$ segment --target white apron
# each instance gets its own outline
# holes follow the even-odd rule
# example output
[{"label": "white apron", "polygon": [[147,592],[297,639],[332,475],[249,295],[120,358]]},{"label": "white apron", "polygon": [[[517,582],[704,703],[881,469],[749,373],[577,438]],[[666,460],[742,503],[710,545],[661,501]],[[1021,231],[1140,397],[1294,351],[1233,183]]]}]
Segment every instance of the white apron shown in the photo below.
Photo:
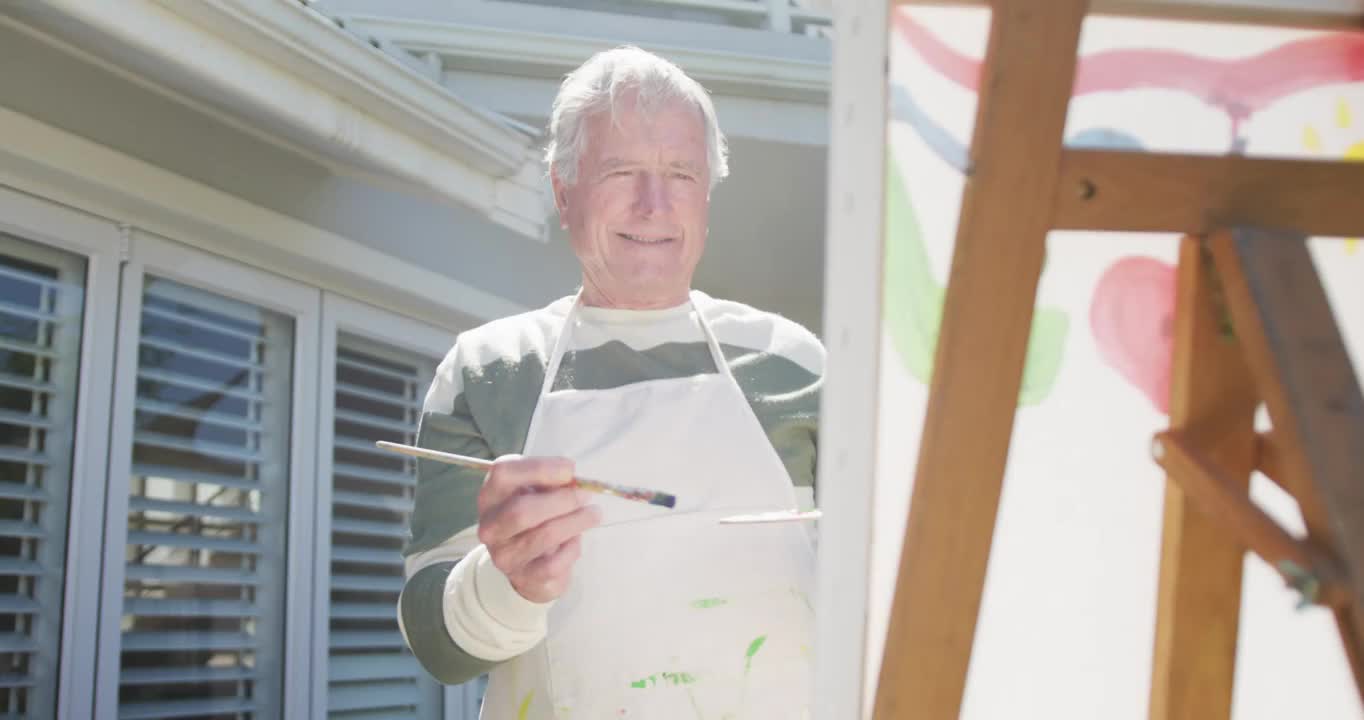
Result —
[{"label": "white apron", "polygon": [[737,526],[716,524],[724,515],[796,507],[796,497],[789,476],[734,378],[693,296],[692,304],[719,372],[690,377],[642,382],[615,389],[550,391],[578,315],[576,300],[554,345],[523,455],[573,457],[578,475],[663,490],[678,496],[673,510],[592,494],[583,497],[603,509],[602,525],[586,533],[570,587],[550,610],[546,641],[492,671],[481,716],[485,720],[587,720],[627,718],[706,720],[797,720],[808,717],[812,670],[814,551],[805,529],[797,523]]}]

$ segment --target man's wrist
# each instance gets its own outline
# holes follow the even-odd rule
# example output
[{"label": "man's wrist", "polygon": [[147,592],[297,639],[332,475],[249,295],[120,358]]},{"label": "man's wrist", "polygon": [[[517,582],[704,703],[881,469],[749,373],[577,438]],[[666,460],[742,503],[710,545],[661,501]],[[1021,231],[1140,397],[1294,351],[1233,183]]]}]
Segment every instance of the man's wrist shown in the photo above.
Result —
[{"label": "man's wrist", "polygon": [[538,603],[526,598],[515,587],[508,576],[496,567],[485,547],[474,567],[475,582],[479,599],[485,610],[501,624],[511,629],[528,631],[543,630],[547,621],[548,610],[552,607],[553,601]]},{"label": "man's wrist", "polygon": [[471,655],[490,661],[501,661],[520,654],[537,644],[546,634],[548,612],[553,603],[535,603],[521,596],[502,572],[496,568],[486,548],[480,545],[459,562],[446,580],[442,605],[446,628],[454,642]]}]

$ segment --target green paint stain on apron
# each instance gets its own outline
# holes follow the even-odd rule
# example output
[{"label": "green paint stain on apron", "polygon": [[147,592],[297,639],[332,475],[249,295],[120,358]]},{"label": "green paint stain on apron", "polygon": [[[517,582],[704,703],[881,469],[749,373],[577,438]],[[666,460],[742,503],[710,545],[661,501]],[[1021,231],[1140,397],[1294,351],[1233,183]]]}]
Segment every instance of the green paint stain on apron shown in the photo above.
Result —
[{"label": "green paint stain on apron", "polygon": [[529,711],[533,697],[535,691],[529,691],[522,700],[517,715],[517,720],[527,720]]},{"label": "green paint stain on apron", "polygon": [[642,689],[658,685],[661,680],[664,685],[671,685],[677,687],[695,684],[696,680],[694,676],[689,673],[683,672],[664,672],[651,675],[631,683],[632,688]]},{"label": "green paint stain on apron", "polygon": [[752,660],[763,646],[768,636],[764,634],[757,637],[749,643],[745,655],[745,665],[743,686],[740,694],[739,713],[740,717],[744,716],[746,710],[747,700],[747,695],[749,687],[749,676],[751,669]]},{"label": "green paint stain on apron", "polygon": [[751,668],[752,659],[761,648],[767,639],[767,635],[763,635],[756,638],[750,643],[746,652],[745,670],[746,674]]},{"label": "green paint stain on apron", "polygon": [[729,602],[725,598],[706,598],[697,600],[691,603],[692,607],[699,609],[708,609],[725,605]]}]

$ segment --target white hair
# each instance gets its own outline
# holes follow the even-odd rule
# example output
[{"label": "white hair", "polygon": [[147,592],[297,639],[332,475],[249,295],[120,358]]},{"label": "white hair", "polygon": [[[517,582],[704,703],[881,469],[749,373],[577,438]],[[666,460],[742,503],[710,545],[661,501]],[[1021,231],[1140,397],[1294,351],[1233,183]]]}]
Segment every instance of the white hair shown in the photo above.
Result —
[{"label": "white hair", "polygon": [[615,112],[621,97],[632,91],[638,108],[646,114],[668,101],[682,100],[696,107],[703,119],[708,152],[709,182],[712,189],[728,174],[727,143],[720,129],[712,101],[706,90],[674,64],[658,56],[633,46],[624,46],[597,53],[565,78],[553,103],[549,127],[550,140],[544,155],[548,169],[569,186],[576,182],[580,157],[586,146],[586,120],[602,111]]}]

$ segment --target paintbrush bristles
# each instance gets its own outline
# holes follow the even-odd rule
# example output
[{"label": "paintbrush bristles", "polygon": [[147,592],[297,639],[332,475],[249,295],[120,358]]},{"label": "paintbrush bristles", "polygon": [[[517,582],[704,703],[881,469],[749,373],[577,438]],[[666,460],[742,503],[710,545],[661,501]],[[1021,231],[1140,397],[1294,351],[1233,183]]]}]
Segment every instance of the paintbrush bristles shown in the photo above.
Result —
[{"label": "paintbrush bristles", "polygon": [[654,497],[649,500],[650,504],[658,505],[670,509],[674,508],[676,503],[676,497],[673,495],[665,493],[657,493]]}]

